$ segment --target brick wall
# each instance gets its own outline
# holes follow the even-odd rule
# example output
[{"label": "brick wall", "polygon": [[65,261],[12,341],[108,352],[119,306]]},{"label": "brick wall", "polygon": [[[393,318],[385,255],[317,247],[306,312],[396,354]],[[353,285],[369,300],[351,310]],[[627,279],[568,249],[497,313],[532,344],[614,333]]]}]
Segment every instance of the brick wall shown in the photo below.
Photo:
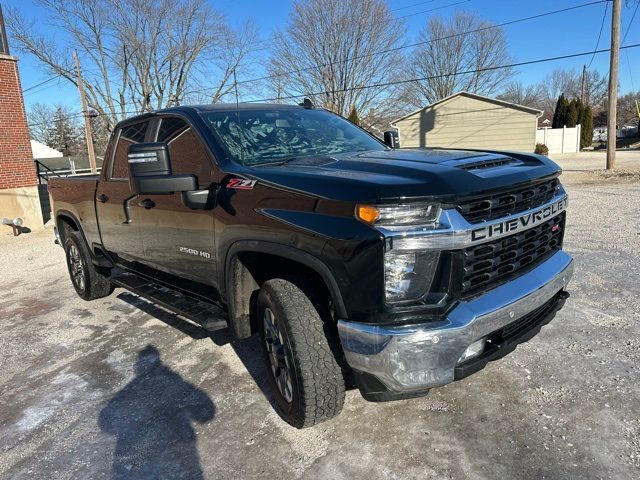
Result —
[{"label": "brick wall", "polygon": [[30,143],[29,130],[27,124],[17,65],[17,58],[0,54],[0,189],[15,188],[36,185],[37,181],[34,163]]}]

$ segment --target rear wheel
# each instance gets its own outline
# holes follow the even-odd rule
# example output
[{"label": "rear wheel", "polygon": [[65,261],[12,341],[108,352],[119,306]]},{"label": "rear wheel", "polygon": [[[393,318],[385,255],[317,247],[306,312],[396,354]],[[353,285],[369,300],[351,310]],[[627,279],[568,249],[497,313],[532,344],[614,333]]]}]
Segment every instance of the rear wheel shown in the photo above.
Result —
[{"label": "rear wheel", "polygon": [[274,392],[278,412],[285,421],[298,428],[311,426],[336,416],[342,410],[345,394],[345,383],[340,366],[336,358],[340,347],[337,339],[307,295],[293,282],[282,279],[273,279],[264,283],[258,297],[257,312],[263,351],[270,383]]},{"label": "rear wheel", "polygon": [[85,241],[78,231],[68,231],[65,236],[64,241],[64,246],[69,274],[73,285],[78,295],[85,300],[91,300],[107,296],[114,290],[107,274],[98,270],[91,260],[91,256]]}]

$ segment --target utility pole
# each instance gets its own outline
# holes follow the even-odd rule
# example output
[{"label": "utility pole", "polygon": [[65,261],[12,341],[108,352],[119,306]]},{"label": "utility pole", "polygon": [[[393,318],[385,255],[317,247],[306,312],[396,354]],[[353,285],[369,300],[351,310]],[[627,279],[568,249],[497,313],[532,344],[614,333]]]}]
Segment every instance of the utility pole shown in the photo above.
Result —
[{"label": "utility pole", "polygon": [[87,147],[91,172],[95,174],[97,171],[96,160],[94,148],[92,127],[91,127],[83,81],[80,64],[77,53],[77,50],[74,50],[74,58],[77,74],[77,85],[79,90],[82,106],[83,117],[84,117],[85,132]]},{"label": "utility pole", "polygon": [[4,21],[2,10],[2,6],[0,4],[0,54],[10,55],[7,36]]},{"label": "utility pole", "polygon": [[582,76],[581,87],[581,97],[580,99],[583,106],[587,105],[586,104],[585,100],[586,86],[586,72],[587,70],[586,65],[583,64]]},{"label": "utility pole", "polygon": [[616,159],[617,127],[617,91],[619,60],[620,34],[621,0],[613,0],[611,36],[610,62],[608,92],[607,142],[607,153],[606,166],[607,170],[615,169]]}]

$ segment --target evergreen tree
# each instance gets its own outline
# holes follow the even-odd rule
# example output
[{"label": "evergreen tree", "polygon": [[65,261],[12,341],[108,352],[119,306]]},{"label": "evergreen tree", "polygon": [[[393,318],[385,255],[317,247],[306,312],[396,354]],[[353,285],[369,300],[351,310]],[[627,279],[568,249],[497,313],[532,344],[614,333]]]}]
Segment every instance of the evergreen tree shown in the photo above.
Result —
[{"label": "evergreen tree", "polygon": [[62,107],[58,106],[54,114],[53,125],[49,130],[46,143],[49,147],[53,148],[61,152],[66,156],[77,155],[81,149],[82,136],[77,125],[73,123]]},{"label": "evergreen tree", "polygon": [[356,110],[355,106],[353,106],[349,114],[348,119],[350,121],[356,125],[360,125],[360,120]]},{"label": "evergreen tree", "polygon": [[567,128],[571,128],[575,127],[578,122],[579,112],[578,100],[575,99],[568,103],[568,107],[566,111],[566,115],[564,124],[565,124]]},{"label": "evergreen tree", "polygon": [[567,113],[569,107],[569,103],[562,93],[558,98],[555,109],[552,124],[552,128],[561,128],[565,125],[566,121]]},{"label": "evergreen tree", "polygon": [[593,117],[591,107],[585,106],[583,114],[581,136],[581,148],[588,147],[592,145],[593,133]]},{"label": "evergreen tree", "polygon": [[577,114],[578,112],[577,119],[577,124],[583,125],[584,119],[585,110],[585,106],[580,99],[576,99],[577,105]]}]

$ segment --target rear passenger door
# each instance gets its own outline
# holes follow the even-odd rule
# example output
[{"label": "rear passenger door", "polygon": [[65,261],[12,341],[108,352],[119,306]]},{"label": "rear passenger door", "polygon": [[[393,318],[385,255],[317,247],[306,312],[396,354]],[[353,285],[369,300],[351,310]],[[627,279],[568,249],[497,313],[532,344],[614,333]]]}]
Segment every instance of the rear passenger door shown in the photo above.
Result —
[{"label": "rear passenger door", "polygon": [[114,135],[114,140],[106,153],[105,164],[106,170],[103,174],[96,193],[96,209],[102,244],[107,251],[121,263],[142,262],[144,254],[139,232],[139,208],[136,196],[131,191],[129,181],[128,156],[128,147],[133,144],[145,142],[149,131],[150,122],[148,120],[121,127]]},{"label": "rear passenger door", "polygon": [[[146,262],[158,270],[175,276],[174,281],[178,282],[184,278],[215,286],[216,272],[213,210],[193,210],[186,207],[183,203],[181,192],[168,195],[140,195],[137,203],[139,204],[140,230]],[[173,116],[164,116],[159,118],[154,128],[157,132],[150,141],[167,143],[173,174],[192,174],[197,176],[200,189],[214,188],[214,164],[210,154],[195,130],[184,118]]]}]

